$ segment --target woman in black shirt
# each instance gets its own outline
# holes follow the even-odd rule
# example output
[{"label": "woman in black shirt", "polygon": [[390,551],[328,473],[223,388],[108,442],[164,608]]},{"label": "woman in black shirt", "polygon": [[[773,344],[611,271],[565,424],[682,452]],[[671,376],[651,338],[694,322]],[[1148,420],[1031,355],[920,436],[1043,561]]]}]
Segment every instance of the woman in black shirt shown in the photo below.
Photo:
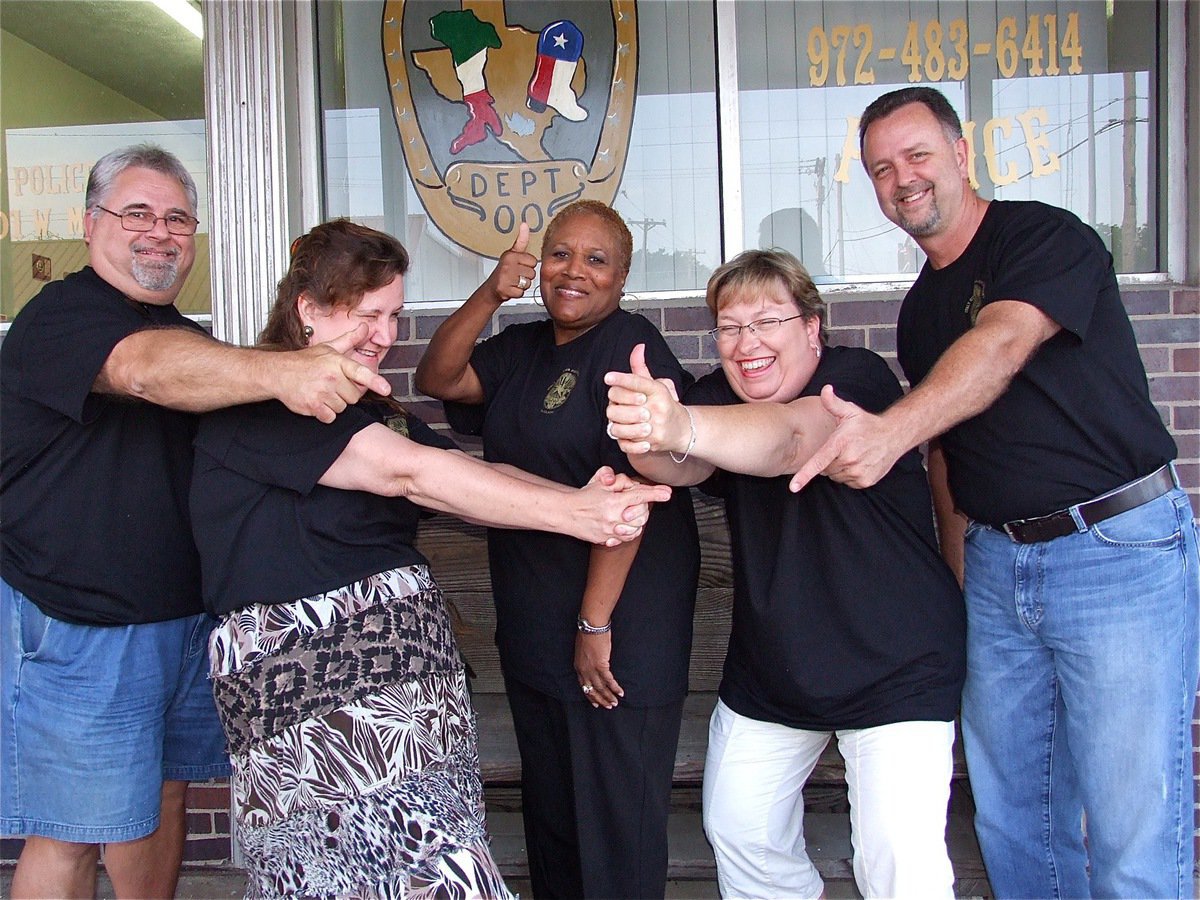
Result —
[{"label": "woman in black shirt", "polygon": [[[470,458],[387,398],[366,399],[329,414],[330,424],[293,413],[276,401],[233,407],[204,417],[199,430],[190,502],[207,606],[220,620],[209,645],[215,698],[231,749],[239,837],[249,868],[248,896],[509,896],[487,848],[473,715],[447,609],[425,560],[413,545],[421,506],[507,527],[547,529],[602,543],[631,539],[647,517],[646,500],[665,499],[665,490],[628,485],[628,479],[597,472],[597,482],[578,491]],[[298,241],[261,341],[283,350],[323,341],[375,371],[395,338],[408,256],[392,237],[339,219],[316,228]]]},{"label": "woman in black shirt", "polygon": [[[699,552],[690,496],[683,490],[655,508],[639,545],[595,549],[569,536],[489,530],[489,557],[497,620],[497,642],[522,762],[522,807],[534,897],[661,897],[666,889],[669,796],[687,679]],[[588,470],[603,465],[634,471],[605,430],[605,372],[624,363],[634,345],[645,344],[650,367],[681,390],[691,381],[650,321],[618,308],[633,249],[629,230],[614,209],[593,201],[579,201],[559,211],[545,232],[540,263],[540,294],[550,318],[512,325],[477,346],[475,342],[505,301],[521,295],[533,281],[538,259],[525,251],[529,234],[524,226],[488,281],[437,330],[416,373],[417,389],[444,400],[452,428],[482,435],[486,459],[515,465],[565,484],[582,484]]]},{"label": "woman in black shirt", "polygon": [[833,735],[845,759],[851,809],[856,882],[865,897],[951,897],[954,880],[944,841],[955,719],[964,675],[965,614],[955,578],[938,554],[927,479],[918,454],[910,451],[876,486],[860,491],[821,477],[792,494],[788,480],[835,427],[820,395],[831,390],[870,411],[880,411],[901,396],[900,384],[882,359],[866,349],[824,345],[824,303],[804,268],[789,253],[754,250],[740,255],[712,275],[707,293],[721,369],[699,380],[678,402],[663,385],[649,378],[638,353],[631,361],[632,374],[611,373],[609,419],[631,461],[647,477],[678,485],[698,484],[724,498],[730,526],[734,576],[732,634],[709,736],[704,782],[705,828],[714,847],[723,896],[818,897],[823,882],[804,850],[802,787]]}]

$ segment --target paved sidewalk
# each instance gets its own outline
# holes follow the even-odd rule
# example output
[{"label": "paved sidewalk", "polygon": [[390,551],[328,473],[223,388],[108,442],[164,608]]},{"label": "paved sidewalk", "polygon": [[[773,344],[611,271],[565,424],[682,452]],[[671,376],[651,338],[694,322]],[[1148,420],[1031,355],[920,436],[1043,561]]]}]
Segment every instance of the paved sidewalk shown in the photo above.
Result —
[{"label": "paved sidewalk", "polygon": [[[176,896],[178,900],[235,900],[244,896],[245,878],[240,871],[229,869],[207,868],[185,868],[181,876]],[[102,869],[98,875],[97,900],[115,900],[115,891]],[[11,897],[12,866],[0,867],[0,897],[7,898]]]},{"label": "paved sidewalk", "polygon": [[[233,869],[195,867],[183,869],[175,900],[236,900],[244,895],[245,877],[241,872]],[[714,881],[674,881],[669,883],[667,893],[668,900],[714,900],[720,896]],[[98,881],[97,900],[116,900],[111,884],[101,870]],[[11,896],[10,886],[13,868],[4,866],[0,871],[0,897],[7,898]],[[507,882],[511,890],[525,897],[532,897],[527,879],[511,879]],[[850,889],[851,893],[832,892],[827,895],[831,898],[854,898],[859,896]]]}]

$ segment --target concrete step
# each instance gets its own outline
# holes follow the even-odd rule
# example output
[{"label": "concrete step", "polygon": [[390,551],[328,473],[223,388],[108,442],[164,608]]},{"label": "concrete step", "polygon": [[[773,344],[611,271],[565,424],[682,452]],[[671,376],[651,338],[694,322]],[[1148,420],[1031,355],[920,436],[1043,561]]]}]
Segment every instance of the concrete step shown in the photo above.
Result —
[{"label": "concrete step", "polygon": [[[507,699],[503,693],[475,693],[471,699],[478,719],[480,762],[485,785],[519,785],[521,776],[520,760]],[[686,698],[673,779],[676,785],[697,785],[701,784],[707,744],[708,721],[717,699],[716,692],[690,692]],[[814,786],[844,783],[844,762],[836,747],[836,741],[830,741],[807,783]],[[954,780],[966,782],[966,768],[960,742],[956,742],[954,754]]]},{"label": "concrete step", "polygon": [[[676,811],[670,815],[668,878],[681,881],[714,881],[717,876],[712,850],[703,833],[700,812]],[[847,814],[828,813],[822,814],[806,813],[805,830],[808,853],[823,878],[830,880],[853,880],[850,820]],[[947,831],[949,849],[956,876],[956,892],[961,896],[985,895],[986,878],[970,819],[951,815]],[[492,853],[506,878],[524,879],[528,873],[521,817],[518,812],[493,812],[489,810],[488,823],[492,836]]]},{"label": "concrete step", "polygon": [[[703,834],[699,811],[680,809],[672,812],[669,823],[668,898],[718,898],[714,856]],[[808,853],[827,884],[827,898],[854,898],[859,896],[853,881],[849,815],[843,813],[808,813],[804,816]],[[521,813],[488,811],[488,822],[492,835],[492,852],[511,889],[530,897]],[[969,818],[951,815],[947,835],[956,878],[955,889],[957,897],[991,897]],[[233,868],[186,868],[181,877],[177,900],[212,900],[242,896],[245,884],[244,873]],[[115,897],[110,884],[102,872],[97,896],[103,900]],[[10,896],[11,869],[0,871],[0,896]]]}]

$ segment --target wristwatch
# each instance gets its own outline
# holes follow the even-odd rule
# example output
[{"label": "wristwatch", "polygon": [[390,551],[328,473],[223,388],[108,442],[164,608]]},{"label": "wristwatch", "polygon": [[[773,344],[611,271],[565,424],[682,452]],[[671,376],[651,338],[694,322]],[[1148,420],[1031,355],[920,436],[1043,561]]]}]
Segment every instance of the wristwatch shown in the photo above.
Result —
[{"label": "wristwatch", "polygon": [[577,617],[577,628],[580,633],[593,635],[598,634],[604,634],[610,632],[612,625],[611,620],[606,624],[602,626],[593,626],[584,618],[581,615]]}]

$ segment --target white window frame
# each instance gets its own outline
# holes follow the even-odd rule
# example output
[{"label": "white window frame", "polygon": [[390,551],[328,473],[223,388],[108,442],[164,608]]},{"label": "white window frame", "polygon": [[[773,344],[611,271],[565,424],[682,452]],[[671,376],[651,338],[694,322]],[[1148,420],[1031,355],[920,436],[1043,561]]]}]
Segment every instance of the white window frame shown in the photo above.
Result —
[{"label": "white window frame", "polygon": [[[289,240],[321,221],[321,162],[314,5],[312,0],[248,3],[235,0],[211,0],[203,4],[206,36],[205,58],[212,207],[213,328],[219,338],[250,343],[263,323],[276,285],[286,268]],[[1159,1],[1161,34],[1159,67],[1160,127],[1160,185],[1190,185],[1185,191],[1167,191],[1160,251],[1167,264],[1163,272],[1118,275],[1121,285],[1183,283],[1199,267],[1196,235],[1189,235],[1189,204],[1197,204],[1197,188],[1187,180],[1186,114],[1188,73],[1200,73],[1200,48],[1187,46],[1185,4]],[[741,209],[740,136],[738,117],[735,0],[714,0],[723,255],[726,260],[745,247]],[[824,292],[842,295],[907,289],[912,280],[882,283],[836,283],[822,286]],[[647,300],[702,297],[703,288],[688,291],[650,292],[640,295]]]}]

